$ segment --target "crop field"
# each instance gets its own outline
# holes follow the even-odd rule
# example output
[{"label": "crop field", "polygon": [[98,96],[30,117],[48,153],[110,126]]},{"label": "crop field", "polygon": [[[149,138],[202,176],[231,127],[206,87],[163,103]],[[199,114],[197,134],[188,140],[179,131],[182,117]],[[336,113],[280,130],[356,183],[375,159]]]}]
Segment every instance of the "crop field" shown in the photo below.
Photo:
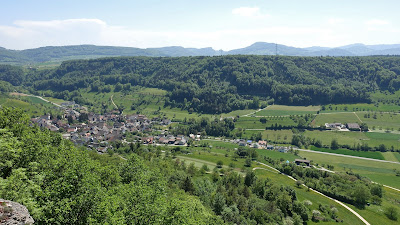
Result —
[{"label": "crop field", "polygon": [[[22,109],[30,116],[34,116],[34,117],[43,115],[45,111],[46,112],[49,112],[54,109],[54,105],[51,104],[37,98],[33,97],[29,97],[19,96],[20,99],[12,98],[6,95],[0,95],[0,105],[7,107],[17,107]],[[27,101],[22,101],[22,99],[24,99]]]},{"label": "crop field", "polygon": [[376,130],[381,130],[386,131],[386,130],[398,132],[400,128],[400,114],[398,113],[387,113],[361,112],[357,112],[357,114],[363,122],[364,122],[368,125],[369,129]]},{"label": "crop field", "polygon": [[378,107],[377,107],[373,104],[361,103],[357,103],[359,104],[335,104],[325,105],[322,109],[321,113],[341,112],[348,112],[367,111],[378,111]]},{"label": "crop field", "polygon": [[297,124],[290,118],[288,117],[270,117],[266,118],[266,123],[261,123],[259,117],[240,117],[235,123],[235,127],[247,129],[264,129],[273,125],[292,126]]},{"label": "crop field", "polygon": [[320,106],[294,106],[276,105],[272,105],[270,106],[269,106],[265,109],[258,112],[253,115],[258,116],[283,116],[296,115],[315,114],[320,110]]},{"label": "crop field", "polygon": [[359,144],[361,145],[364,143],[368,144],[371,147],[377,147],[383,143],[389,150],[393,145],[394,149],[400,149],[400,134],[381,133],[371,132],[357,132],[335,131],[307,131],[303,133],[307,137],[314,138],[321,141],[323,145],[331,146],[330,145],[333,139],[337,140],[339,144],[343,145],[344,144],[348,145],[352,147]]},{"label": "crop field", "polygon": [[383,184],[391,186],[396,188],[400,188],[400,177],[396,176],[394,169],[400,169],[400,164],[390,163],[381,162],[354,158],[350,158],[343,156],[324,155],[324,154],[309,152],[300,152],[299,155],[320,164],[327,164],[334,165],[334,171],[347,171],[351,170],[353,172],[369,178],[373,181]]},{"label": "crop field", "polygon": [[344,113],[321,113],[316,116],[315,121],[315,125],[319,126],[323,126],[326,123],[343,123],[341,124],[350,123],[360,123],[360,121],[354,113],[350,112],[346,112]]},{"label": "crop field", "polygon": [[314,138],[321,141],[323,145],[327,145],[330,146],[332,140],[334,139],[338,140],[339,144],[345,144],[353,146],[353,144],[363,143],[360,141],[364,140],[368,140],[368,139],[365,135],[365,133],[357,132],[352,132],[332,131],[305,131],[304,134],[307,137]]},{"label": "crop field", "polygon": [[387,158],[383,156],[381,152],[374,152],[368,151],[370,152],[361,151],[357,151],[345,149],[339,149],[335,150],[323,148],[319,148],[312,146],[311,149],[312,150],[316,151],[333,153],[338,154],[355,156],[369,158],[384,160]]},{"label": "crop field", "polygon": [[384,153],[380,153],[384,156],[385,160],[397,162],[400,162],[400,153],[396,152],[382,152]]},{"label": "crop field", "polygon": [[372,132],[368,132],[364,135],[370,140],[366,141],[370,146],[379,146],[380,144],[384,144],[388,147],[394,146],[393,147],[396,149],[400,149],[400,134],[382,133]]},{"label": "crop field", "polygon": [[220,115],[223,117],[238,117],[236,116],[242,117],[242,116],[250,114],[255,112],[255,110],[253,109],[246,109],[242,110],[236,110],[228,113],[224,113]]}]

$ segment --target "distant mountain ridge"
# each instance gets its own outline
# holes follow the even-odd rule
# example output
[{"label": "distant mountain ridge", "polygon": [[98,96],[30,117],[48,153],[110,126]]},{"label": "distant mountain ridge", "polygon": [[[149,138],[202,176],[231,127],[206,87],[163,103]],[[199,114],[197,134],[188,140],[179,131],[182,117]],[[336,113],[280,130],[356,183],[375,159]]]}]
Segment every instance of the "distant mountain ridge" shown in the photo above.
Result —
[{"label": "distant mountain ridge", "polygon": [[316,46],[305,48],[299,48],[279,44],[263,42],[257,42],[247,47],[228,51],[216,50],[212,48],[186,48],[179,46],[173,46],[157,48],[148,48],[144,49],[132,47],[98,46],[94,45],[51,46],[22,50],[11,50],[0,47],[0,63],[17,64],[32,64],[48,62],[59,62],[74,59],[88,59],[104,57],[127,56],[173,57],[184,56],[205,56],[228,55],[235,55],[239,54],[248,55],[270,55],[307,56],[360,56],[383,55],[400,55],[400,44],[384,45],[366,45],[358,43],[334,48]]}]

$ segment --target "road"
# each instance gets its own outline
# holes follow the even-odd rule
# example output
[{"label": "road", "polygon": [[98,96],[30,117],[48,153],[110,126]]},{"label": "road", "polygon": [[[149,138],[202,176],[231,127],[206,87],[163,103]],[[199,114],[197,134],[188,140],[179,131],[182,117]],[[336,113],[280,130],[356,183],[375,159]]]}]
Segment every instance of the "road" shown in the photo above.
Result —
[{"label": "road", "polygon": [[[310,189],[310,190],[323,196],[334,201],[342,206],[348,210],[360,219],[364,224],[369,225],[371,224],[366,220],[359,214],[355,211],[343,203],[337,200],[325,195],[322,193],[318,191],[308,187],[304,184],[301,184],[305,187]],[[268,165],[257,161],[257,163],[258,163],[271,169],[275,171],[280,173],[278,170]],[[296,179],[291,176],[290,176],[286,174],[282,173],[280,174],[284,175],[295,181],[297,181]],[[255,168],[253,170],[257,169],[259,168]],[[258,169],[262,169],[264,168],[260,168]]]},{"label": "road", "polygon": [[352,158],[367,160],[381,162],[387,163],[400,164],[400,162],[396,162],[392,161],[382,160],[370,158],[361,157],[348,155],[339,154],[326,152],[322,152],[310,150],[302,149],[295,149],[297,150],[306,152],[310,152],[314,153],[330,155],[337,156]]}]

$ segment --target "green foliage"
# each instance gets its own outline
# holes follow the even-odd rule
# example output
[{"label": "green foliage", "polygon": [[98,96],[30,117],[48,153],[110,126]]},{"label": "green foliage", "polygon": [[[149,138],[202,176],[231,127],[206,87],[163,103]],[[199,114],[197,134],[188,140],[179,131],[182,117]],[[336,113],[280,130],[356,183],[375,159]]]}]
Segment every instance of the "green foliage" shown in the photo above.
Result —
[{"label": "green foliage", "polygon": [[[151,169],[142,158],[134,154],[130,155],[127,160],[119,161],[109,161],[110,156],[90,156],[89,151],[83,148],[77,149],[69,141],[61,139],[59,134],[29,126],[29,120],[19,109],[1,108],[0,113],[0,176],[0,197],[20,202],[26,206],[37,223],[44,224],[179,224],[183,221],[189,224],[222,224],[221,219],[217,218],[211,211],[206,209],[198,199],[185,194],[173,196],[166,195],[167,191],[171,190],[167,183],[166,177],[169,173],[172,163],[167,159],[168,163],[158,162]],[[188,193],[195,192],[191,179],[187,176],[190,186],[186,185]],[[184,204],[187,199],[192,200]]]},{"label": "green foliage", "polygon": [[[54,95],[65,95],[65,91],[73,92],[81,88],[90,88],[96,92],[110,92],[115,85],[117,91],[124,91],[129,89],[127,84],[161,88],[168,91],[167,98],[164,105],[201,113],[220,113],[259,107],[262,102],[266,102],[290,105],[313,105],[335,103],[347,103],[372,102],[367,90],[378,91],[398,91],[399,78],[398,69],[400,62],[399,57],[353,57],[349,58],[327,57],[249,56],[233,55],[220,57],[185,57],[169,58],[165,57],[157,58],[137,57],[105,58],[90,60],[79,60],[63,62],[56,70],[45,70],[31,71],[25,74],[20,72],[20,68],[4,67],[2,74],[13,74],[13,76],[1,76],[0,78],[14,84],[21,83],[35,90],[52,91]],[[84,102],[83,97],[75,96],[76,100]]]},{"label": "green foliage", "polygon": [[390,219],[396,221],[398,220],[398,212],[396,208],[392,206],[391,206],[385,209],[385,215]]},{"label": "green foliage", "polygon": [[331,143],[331,149],[335,150],[339,148],[339,145],[337,140],[335,139],[333,139]]}]

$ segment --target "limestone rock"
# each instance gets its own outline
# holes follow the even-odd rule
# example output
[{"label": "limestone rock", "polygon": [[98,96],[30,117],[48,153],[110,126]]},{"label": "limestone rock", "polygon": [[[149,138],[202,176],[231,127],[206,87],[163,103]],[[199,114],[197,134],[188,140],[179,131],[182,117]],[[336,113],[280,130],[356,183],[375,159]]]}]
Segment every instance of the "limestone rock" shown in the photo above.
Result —
[{"label": "limestone rock", "polygon": [[24,224],[30,225],[34,223],[34,221],[26,207],[18,203],[2,199],[0,199],[0,224],[9,225],[26,225]]}]

